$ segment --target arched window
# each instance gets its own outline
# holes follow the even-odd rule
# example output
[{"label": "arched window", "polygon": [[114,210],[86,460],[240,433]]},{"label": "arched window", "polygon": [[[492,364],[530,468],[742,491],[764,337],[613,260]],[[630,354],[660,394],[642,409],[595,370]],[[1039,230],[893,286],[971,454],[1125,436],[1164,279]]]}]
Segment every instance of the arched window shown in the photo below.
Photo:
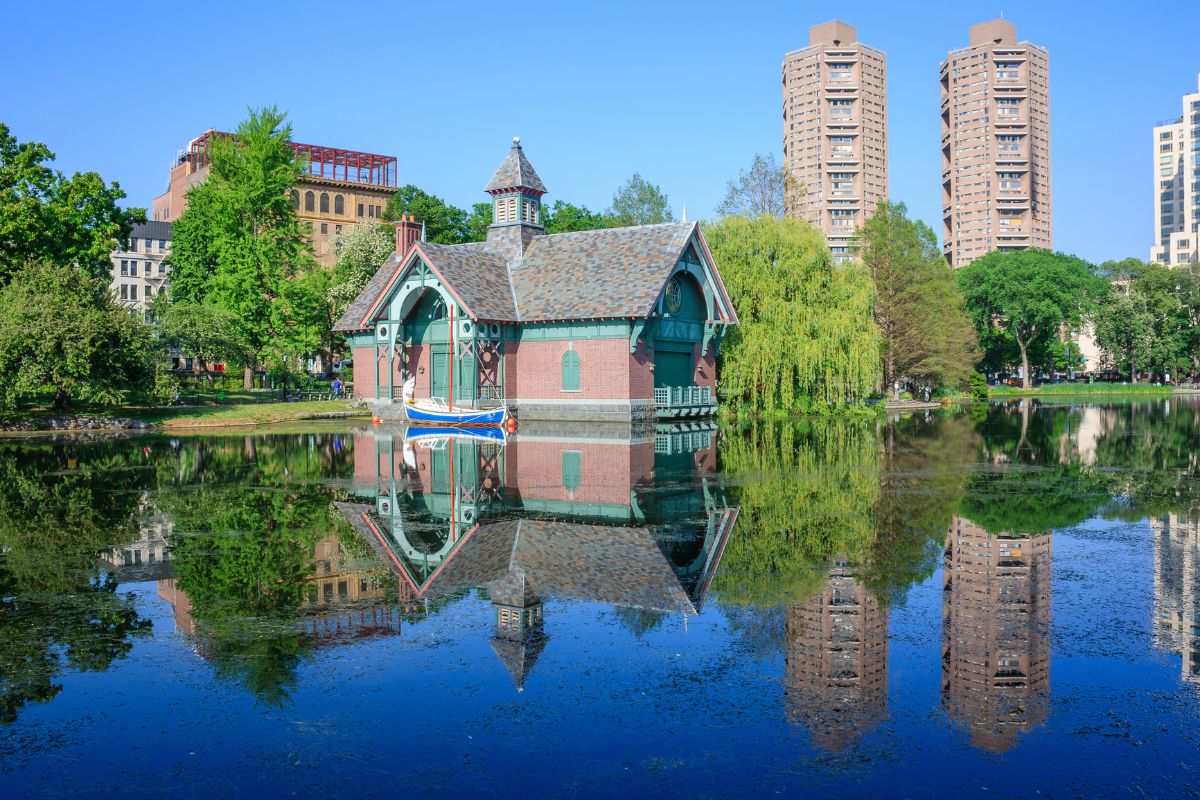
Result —
[{"label": "arched window", "polygon": [[294,210],[299,210],[300,204],[300,196],[298,191],[292,189],[291,194],[291,198],[292,206]]},{"label": "arched window", "polygon": [[314,211],[315,200],[315,196],[312,191],[308,191],[305,195],[305,211]]},{"label": "arched window", "polygon": [[569,350],[562,356],[562,391],[581,391],[581,385],[580,374],[581,370],[581,361],[579,355],[573,350]]},{"label": "arched window", "polygon": [[343,196],[339,194],[340,195],[335,195],[334,202],[334,210],[336,214],[341,215],[345,213],[345,205]]},{"label": "arched window", "polygon": [[321,213],[329,213],[330,208],[329,197],[327,193],[322,193],[320,196],[319,208]]}]

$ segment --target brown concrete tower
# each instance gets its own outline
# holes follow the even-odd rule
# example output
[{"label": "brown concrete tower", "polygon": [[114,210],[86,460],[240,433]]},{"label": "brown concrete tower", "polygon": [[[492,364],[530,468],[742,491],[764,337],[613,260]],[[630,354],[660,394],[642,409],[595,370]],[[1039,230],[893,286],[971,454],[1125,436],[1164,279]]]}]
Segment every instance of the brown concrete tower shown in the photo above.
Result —
[{"label": "brown concrete tower", "polygon": [[1043,48],[1016,40],[1015,26],[999,19],[970,26],[970,46],[950,52],[940,69],[942,138],[943,250],[952,267],[964,266],[990,252],[1052,247],[1048,53]]},{"label": "brown concrete tower", "polygon": [[850,239],[888,191],[887,140],[886,54],[859,42],[854,27],[838,20],[811,27],[809,47],[788,53],[782,64],[784,164],[797,189],[788,196],[788,215],[803,219],[825,232],[835,262],[851,259]]}]

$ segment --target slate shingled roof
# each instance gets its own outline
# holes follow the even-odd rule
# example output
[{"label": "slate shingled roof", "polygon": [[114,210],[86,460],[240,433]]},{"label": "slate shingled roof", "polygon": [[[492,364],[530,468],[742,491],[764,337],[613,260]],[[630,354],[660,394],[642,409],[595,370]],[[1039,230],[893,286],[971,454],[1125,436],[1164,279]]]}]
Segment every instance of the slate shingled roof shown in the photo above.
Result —
[{"label": "slate shingled roof", "polygon": [[[445,245],[423,242],[418,247],[477,319],[504,322],[526,322],[610,318],[642,318],[647,316],[698,224],[690,222],[595,230],[534,237],[523,258],[507,262],[484,243]],[[394,256],[385,263],[334,326],[337,331],[363,330],[362,319],[396,271],[398,263]]]},{"label": "slate shingled roof", "polygon": [[511,266],[512,281],[521,322],[610,318],[640,318],[648,315],[695,228],[697,223],[689,222],[594,230],[537,237],[531,242],[522,260]]},{"label": "slate shingled roof", "polygon": [[486,248],[484,243],[449,245],[422,242],[418,246],[429,262],[444,279],[450,288],[478,319],[501,321],[518,321],[507,265],[503,257]]},{"label": "slate shingled roof", "polygon": [[333,327],[333,331],[344,332],[351,332],[365,329],[362,321],[380,293],[391,278],[400,264],[399,258],[393,253],[375,273],[360,293],[351,303]]},{"label": "slate shingled roof", "polygon": [[507,189],[524,188],[543,194],[548,193],[546,188],[529,161],[519,143],[519,139],[514,138],[513,145],[508,155],[499,166],[484,191],[490,193]]}]

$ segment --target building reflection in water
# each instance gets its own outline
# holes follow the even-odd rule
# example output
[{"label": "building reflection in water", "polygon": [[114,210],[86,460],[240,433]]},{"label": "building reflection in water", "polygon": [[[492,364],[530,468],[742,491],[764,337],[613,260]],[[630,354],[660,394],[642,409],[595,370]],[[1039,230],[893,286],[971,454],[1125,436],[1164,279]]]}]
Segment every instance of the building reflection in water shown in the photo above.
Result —
[{"label": "building reflection in water", "polygon": [[406,438],[401,430],[362,430],[355,438],[355,493],[367,501],[336,506],[399,578],[404,599],[418,603],[480,587],[491,600],[494,613],[492,646],[520,689],[549,640],[544,624],[544,601],[549,597],[601,603],[658,615],[688,617],[698,614],[738,514],[708,478],[715,469],[715,430],[667,428],[631,436],[628,428],[589,427],[576,429],[524,429],[507,443],[468,433]]},{"label": "building reflection in water", "polygon": [[809,729],[815,746],[832,753],[843,752],[853,741],[877,727],[887,716],[887,610],[857,577],[846,561],[839,559],[832,564],[821,592],[805,603],[789,605],[786,611],[785,694],[788,719]]},{"label": "building reflection in water", "polygon": [[1155,645],[1164,650],[1180,655],[1182,680],[1192,685],[1200,686],[1200,590],[1197,569],[1200,564],[1200,518],[1172,514],[1151,520],[1151,529],[1154,535],[1154,573]]},{"label": "building reflection in water", "polygon": [[1051,533],[1031,535],[991,533],[967,518],[955,517],[947,536],[944,563],[942,693],[943,707],[952,720],[967,727],[973,745],[990,752],[1003,753],[1015,745],[1018,732],[1028,731],[1046,721],[1048,715],[1050,646],[1049,639],[1051,580]]}]

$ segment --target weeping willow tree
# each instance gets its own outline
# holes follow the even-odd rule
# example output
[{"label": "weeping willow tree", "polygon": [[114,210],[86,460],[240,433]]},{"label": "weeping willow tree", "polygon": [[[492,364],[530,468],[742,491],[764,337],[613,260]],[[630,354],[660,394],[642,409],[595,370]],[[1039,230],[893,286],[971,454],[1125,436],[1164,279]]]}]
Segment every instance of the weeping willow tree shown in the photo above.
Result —
[{"label": "weeping willow tree", "polygon": [[724,603],[765,605],[803,600],[815,593],[824,582],[830,558],[840,555],[857,564],[869,560],[875,538],[874,511],[880,492],[878,439],[873,423],[819,418],[792,422],[755,424],[730,434],[722,444],[721,457],[730,495],[741,507],[736,530],[728,542],[713,587]]},{"label": "weeping willow tree", "polygon": [[821,233],[802,221],[764,217],[752,220],[732,216],[705,227],[705,234],[741,323],[721,344],[722,391],[740,414],[791,413],[838,408],[861,403],[879,384],[881,338],[872,316],[874,292],[870,274],[858,264],[833,267]]}]

